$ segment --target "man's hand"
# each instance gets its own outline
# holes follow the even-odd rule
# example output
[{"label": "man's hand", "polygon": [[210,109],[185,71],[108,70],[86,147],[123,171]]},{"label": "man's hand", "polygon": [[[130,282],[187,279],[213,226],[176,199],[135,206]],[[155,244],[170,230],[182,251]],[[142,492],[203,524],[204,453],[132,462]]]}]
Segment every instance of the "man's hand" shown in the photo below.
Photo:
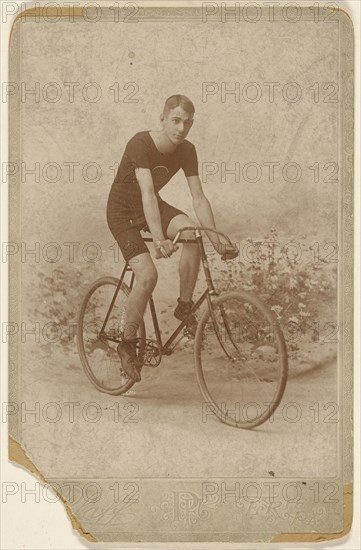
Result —
[{"label": "man's hand", "polygon": [[173,244],[172,240],[168,239],[160,241],[161,240],[155,240],[154,243],[155,248],[156,252],[156,256],[155,254],[156,259],[165,258],[169,258],[177,249],[178,251],[178,246]]},{"label": "man's hand", "polygon": [[221,259],[224,261],[229,260],[236,258],[239,254],[239,252],[235,245],[231,245],[228,243],[223,243],[219,242],[217,243],[213,243],[213,245],[216,251],[221,255]]}]

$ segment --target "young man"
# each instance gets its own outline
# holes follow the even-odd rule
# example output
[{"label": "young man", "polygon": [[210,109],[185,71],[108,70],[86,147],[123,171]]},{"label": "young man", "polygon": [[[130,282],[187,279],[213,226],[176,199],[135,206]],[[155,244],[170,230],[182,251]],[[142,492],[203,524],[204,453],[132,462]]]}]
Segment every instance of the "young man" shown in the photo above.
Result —
[{"label": "young man", "polygon": [[[199,176],[196,149],[186,138],[193,124],[194,104],[184,95],[173,95],[166,100],[163,112],[160,118],[162,126],[161,131],[145,131],[137,133],[127,144],[115,179],[110,192],[107,207],[107,219],[109,227],[121,250],[125,260],[130,262],[135,275],[135,284],[127,300],[125,316],[126,320],[122,343],[117,346],[124,371],[135,381],[140,381],[140,370],[138,366],[136,350],[136,341],[139,324],[144,315],[147,302],[157,282],[157,271],[140,231],[145,229],[150,231],[158,257],[169,258],[178,247],[173,246],[172,240],[182,227],[196,225],[185,213],[162,200],[159,195],[159,191],[180,169],[184,170],[192,197],[194,210],[201,226],[215,228],[214,218],[210,204],[203,192]],[[193,304],[192,297],[199,269],[200,255],[198,246],[192,243],[184,244],[179,264],[180,286],[178,304],[174,312],[176,318],[182,321],[188,314]],[[188,331],[194,334],[197,322],[193,316],[188,323]],[[182,233],[182,238],[194,238],[193,233]],[[213,243],[216,249],[220,243],[216,235]]]}]

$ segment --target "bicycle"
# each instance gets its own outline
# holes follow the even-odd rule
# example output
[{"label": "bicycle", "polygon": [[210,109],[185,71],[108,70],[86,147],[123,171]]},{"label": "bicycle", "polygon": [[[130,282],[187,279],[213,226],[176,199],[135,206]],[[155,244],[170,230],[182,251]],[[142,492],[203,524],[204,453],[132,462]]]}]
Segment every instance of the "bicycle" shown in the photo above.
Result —
[{"label": "bicycle", "polygon": [[[214,286],[201,232],[214,232],[223,238],[229,246],[233,246],[228,237],[222,233],[212,229],[197,227],[185,227],[178,232],[172,243],[193,242],[200,247],[201,259],[206,281],[206,288],[188,315],[195,314],[203,302],[207,301],[207,307],[199,320],[194,342],[194,358],[197,381],[204,399],[206,414],[210,413],[226,424],[236,427],[249,429],[261,425],[274,413],[282,398],[287,380],[288,364],[286,346],[281,329],[272,312],[262,301],[252,294],[243,290],[218,291]],[[135,276],[127,262],[118,281],[115,277],[103,277],[95,281],[89,288],[82,302],[79,315],[77,344],[83,368],[91,383],[100,391],[112,395],[125,394],[136,383],[126,375],[122,368],[116,349],[124,332],[124,315],[126,299],[134,283]],[[140,324],[138,334],[138,357],[142,366],[157,367],[163,355],[170,355],[176,346],[175,340],[186,326],[188,317],[182,321],[163,345],[154,302],[152,295],[149,304],[156,339],[147,339],[144,319]],[[181,239],[181,233],[190,230],[194,232],[195,239]],[[125,273],[132,272],[129,286],[124,281]],[[152,242],[151,237],[143,237],[145,242]]]}]

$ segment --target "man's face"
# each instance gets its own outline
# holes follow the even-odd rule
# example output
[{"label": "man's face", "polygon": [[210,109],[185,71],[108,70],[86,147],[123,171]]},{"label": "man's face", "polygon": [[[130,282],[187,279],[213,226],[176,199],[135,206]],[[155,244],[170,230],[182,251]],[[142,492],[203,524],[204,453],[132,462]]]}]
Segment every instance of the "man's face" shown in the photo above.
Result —
[{"label": "man's face", "polygon": [[193,114],[187,112],[181,107],[179,106],[175,108],[170,110],[167,115],[162,118],[163,129],[170,140],[173,144],[178,145],[186,138],[193,123]]}]

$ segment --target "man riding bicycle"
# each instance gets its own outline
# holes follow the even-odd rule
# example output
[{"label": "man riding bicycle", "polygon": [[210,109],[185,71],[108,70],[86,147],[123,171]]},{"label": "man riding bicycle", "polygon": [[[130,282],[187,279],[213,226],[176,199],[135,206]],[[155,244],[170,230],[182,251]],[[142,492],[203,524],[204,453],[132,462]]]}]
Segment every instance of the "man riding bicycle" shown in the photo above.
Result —
[{"label": "man riding bicycle", "polygon": [[[194,212],[201,226],[215,229],[214,218],[210,203],[204,194],[198,172],[198,165],[196,149],[186,138],[193,124],[194,105],[185,95],[173,95],[166,100],[161,118],[162,129],[158,131],[143,131],[134,135],[127,144],[115,179],[110,190],[107,207],[107,219],[109,227],[119,246],[125,260],[130,262],[135,278],[135,283],[127,299],[125,315],[126,323],[122,341],[117,348],[122,364],[123,369],[129,377],[136,381],[140,381],[140,371],[136,352],[137,334],[140,322],[143,318],[147,303],[155,287],[157,280],[157,271],[140,231],[145,230],[150,232],[156,252],[156,258],[168,258],[179,248],[171,242],[182,227],[196,225],[185,213],[162,200],[158,193],[182,167],[186,177],[193,202]],[[193,304],[192,298],[199,270],[200,260],[199,247],[193,243],[184,243],[179,265],[180,285],[178,304],[174,311],[175,318],[182,320],[188,316]],[[187,323],[188,332],[194,336],[196,328],[196,319],[191,314]],[[213,245],[220,254],[222,248],[217,234],[213,239]],[[192,239],[193,235],[184,233],[181,237]]]}]

